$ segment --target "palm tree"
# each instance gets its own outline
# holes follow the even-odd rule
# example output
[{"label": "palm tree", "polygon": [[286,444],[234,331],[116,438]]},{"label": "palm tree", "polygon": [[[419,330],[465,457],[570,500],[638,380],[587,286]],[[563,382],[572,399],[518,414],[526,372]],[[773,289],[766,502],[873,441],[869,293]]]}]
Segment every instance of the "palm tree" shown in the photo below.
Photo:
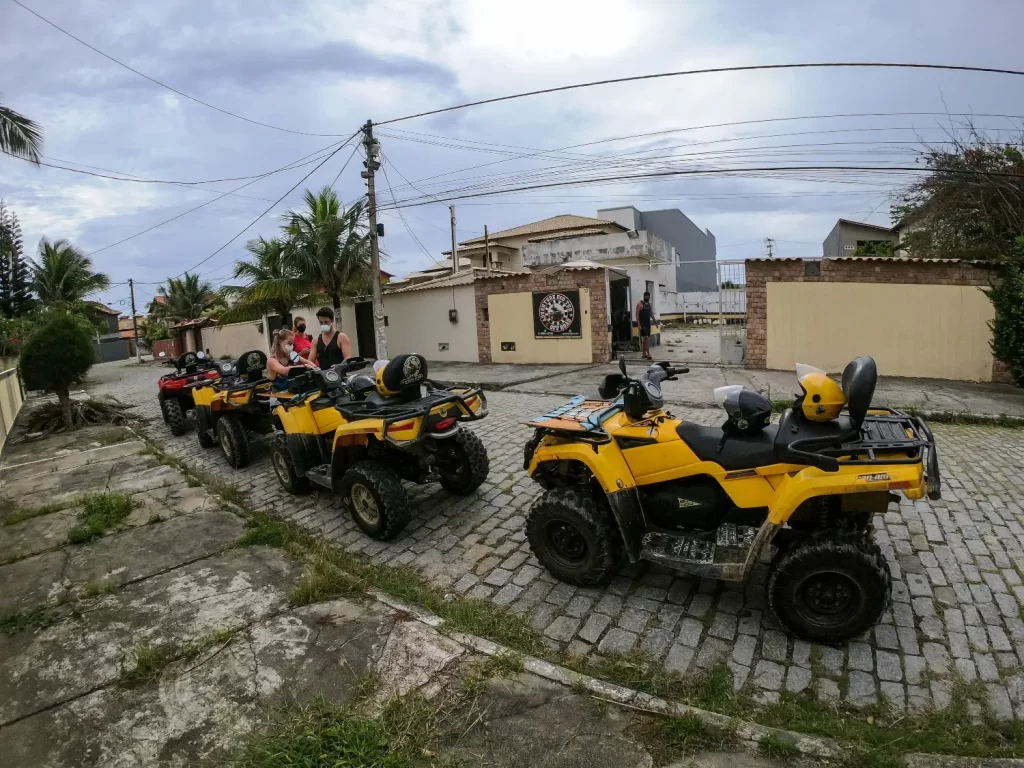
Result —
[{"label": "palm tree", "polygon": [[292,211],[284,215],[284,231],[287,236],[285,253],[294,263],[310,293],[326,294],[331,300],[336,316],[340,317],[341,298],[357,294],[357,284],[368,274],[370,262],[370,245],[365,200],[358,201],[345,210],[331,187],[324,187],[317,195],[307,189],[304,200],[305,211]]},{"label": "palm tree", "polygon": [[31,162],[38,165],[42,156],[42,130],[38,124],[17,112],[0,103],[0,151]]},{"label": "palm tree", "polygon": [[157,318],[178,321],[196,319],[218,314],[225,309],[223,298],[208,282],[201,282],[198,275],[186,272],[181,278],[168,278],[166,286],[161,285],[158,289],[158,294],[166,299],[165,303],[154,302],[153,313]]},{"label": "palm tree", "polygon": [[87,295],[108,289],[111,283],[107,275],[94,272],[92,260],[64,239],[51,242],[44,236],[38,245],[38,261],[33,262],[33,288],[44,305],[66,307],[81,303]]},{"label": "palm tree", "polygon": [[302,276],[294,259],[287,254],[285,242],[278,238],[266,239],[261,236],[248,242],[245,247],[254,259],[249,261],[240,261],[235,264],[234,277],[245,280],[247,284],[243,286],[228,286],[223,289],[224,295],[236,297],[236,301],[219,319],[220,324],[260,319],[263,315],[278,314],[285,322],[293,307],[302,305],[302,300],[312,292],[307,281]]}]

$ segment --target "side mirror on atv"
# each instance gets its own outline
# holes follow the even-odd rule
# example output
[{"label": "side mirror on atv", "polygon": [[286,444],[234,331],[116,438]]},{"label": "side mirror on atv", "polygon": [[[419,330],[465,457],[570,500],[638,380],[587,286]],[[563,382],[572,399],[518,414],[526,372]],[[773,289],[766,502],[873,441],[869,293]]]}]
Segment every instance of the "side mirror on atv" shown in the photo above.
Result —
[{"label": "side mirror on atv", "polygon": [[628,378],[626,367],[626,363],[624,358],[620,356],[619,359],[619,365],[620,371],[622,376]]},{"label": "side mirror on atv", "polygon": [[340,372],[344,373],[364,369],[370,362],[363,357],[355,356],[347,359],[339,366],[336,366]]},{"label": "side mirror on atv", "polygon": [[621,374],[607,374],[598,389],[600,397],[605,400],[615,399],[626,385],[627,381]]}]

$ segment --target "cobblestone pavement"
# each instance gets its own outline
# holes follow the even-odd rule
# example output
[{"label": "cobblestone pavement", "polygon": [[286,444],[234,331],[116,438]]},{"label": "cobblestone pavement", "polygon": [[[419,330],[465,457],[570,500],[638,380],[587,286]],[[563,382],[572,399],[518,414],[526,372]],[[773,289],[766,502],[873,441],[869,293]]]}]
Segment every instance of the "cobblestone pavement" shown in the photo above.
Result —
[{"label": "cobblestone pavement", "polygon": [[[524,519],[540,489],[521,471],[522,447],[530,431],[519,422],[562,402],[565,398],[500,391],[489,395],[490,415],[473,428],[488,446],[491,474],[475,496],[452,497],[435,485],[410,488],[416,514],[401,538],[387,543],[366,539],[330,495],[290,496],[279,487],[264,448],[256,447],[253,466],[241,471],[230,470],[217,449],[200,450],[194,433],[174,439],[159,421],[154,368],[109,364],[92,369],[90,391],[117,395],[155,419],[150,431],[176,456],[234,481],[257,507],[318,531],[377,562],[413,566],[439,585],[459,593],[496,602],[526,615],[551,644],[578,653],[614,653],[639,649],[659,659],[670,669],[687,674],[725,660],[736,683],[766,701],[776,700],[782,690],[801,691],[811,686],[819,698],[868,705],[884,696],[897,707],[945,706],[958,678],[983,685],[994,717],[1024,719],[1024,622],[1020,616],[1024,592],[1024,529],[1021,505],[1024,494],[1024,430],[936,425],[944,484],[941,502],[903,501],[875,520],[876,538],[890,564],[894,578],[893,605],[876,628],[843,647],[814,646],[786,634],[764,603],[765,568],[759,566],[746,586],[694,579],[648,564],[627,567],[605,588],[579,588],[555,581],[534,559],[525,540]],[[716,411],[678,409],[679,415],[705,424],[719,421]]]}]

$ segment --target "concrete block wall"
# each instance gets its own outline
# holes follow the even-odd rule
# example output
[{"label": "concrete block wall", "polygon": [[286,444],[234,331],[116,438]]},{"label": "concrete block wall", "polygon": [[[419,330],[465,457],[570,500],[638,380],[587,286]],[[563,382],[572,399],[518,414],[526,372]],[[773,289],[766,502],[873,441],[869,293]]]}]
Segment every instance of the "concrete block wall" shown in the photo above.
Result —
[{"label": "concrete block wall", "polygon": [[[917,261],[893,259],[840,259],[809,261],[799,259],[749,260],[745,262],[747,320],[746,331],[746,365],[751,368],[765,368],[767,361],[767,282],[832,282],[947,285],[989,287],[993,276],[993,269],[985,264],[956,261]],[[1005,366],[993,358],[992,382],[1010,383],[1009,373]]]},{"label": "concrete block wall", "polygon": [[[477,336],[479,362],[492,363],[489,319],[484,311],[488,309],[487,297],[493,294],[566,290],[585,288],[590,291],[590,313],[592,348],[592,362],[598,363],[610,361],[611,353],[608,327],[607,302],[605,284],[605,270],[601,269],[586,270],[563,270],[553,274],[534,273],[529,275],[497,276],[478,280],[474,283],[475,293]],[[529,323],[532,329],[533,317],[524,317],[521,322]]]}]

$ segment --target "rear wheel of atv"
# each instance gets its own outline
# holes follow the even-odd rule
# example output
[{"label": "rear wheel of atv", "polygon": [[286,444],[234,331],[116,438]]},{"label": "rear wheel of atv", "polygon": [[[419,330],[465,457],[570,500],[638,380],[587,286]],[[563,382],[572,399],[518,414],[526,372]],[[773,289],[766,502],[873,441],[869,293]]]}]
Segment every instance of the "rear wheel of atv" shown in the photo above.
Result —
[{"label": "rear wheel of atv", "polygon": [[278,438],[273,443],[271,449],[271,458],[275,473],[283,488],[289,493],[298,495],[308,493],[310,489],[310,481],[306,476],[299,477],[296,473],[294,462],[283,438]]},{"label": "rear wheel of atv", "polygon": [[618,569],[621,558],[621,542],[620,535],[609,510],[600,506],[588,496],[573,489],[557,488],[545,493],[531,508],[526,525],[526,532],[532,550],[542,565],[560,580],[583,586],[597,585],[610,581]]},{"label": "rear wheel of atv", "polygon": [[873,543],[867,533],[847,532],[831,532],[823,535],[814,535],[788,549],[772,566],[767,587],[769,605],[784,625],[800,637],[814,642],[839,643],[855,637],[876,624],[889,603],[891,592],[891,573],[879,547]]},{"label": "rear wheel of atv", "polygon": [[485,447],[478,435],[467,429],[460,429],[455,436],[442,442],[438,449],[442,457],[439,463],[440,484],[447,492],[459,495],[468,495],[477,489],[485,480],[489,471],[489,458]]},{"label": "rear wheel of atv", "polygon": [[244,429],[238,419],[232,415],[226,415],[220,417],[217,423],[216,431],[222,451],[229,465],[236,469],[246,467],[250,461],[248,441]]},{"label": "rear wheel of atv", "polygon": [[176,398],[162,400],[162,407],[164,412],[165,420],[169,427],[172,435],[179,436],[185,435],[188,430],[186,418],[180,403]]},{"label": "rear wheel of atv", "polygon": [[339,490],[345,503],[349,506],[354,520],[367,535],[378,540],[391,539],[403,530],[412,516],[407,493],[398,476],[390,467],[380,462],[370,460],[360,462],[349,468],[342,477]]}]

